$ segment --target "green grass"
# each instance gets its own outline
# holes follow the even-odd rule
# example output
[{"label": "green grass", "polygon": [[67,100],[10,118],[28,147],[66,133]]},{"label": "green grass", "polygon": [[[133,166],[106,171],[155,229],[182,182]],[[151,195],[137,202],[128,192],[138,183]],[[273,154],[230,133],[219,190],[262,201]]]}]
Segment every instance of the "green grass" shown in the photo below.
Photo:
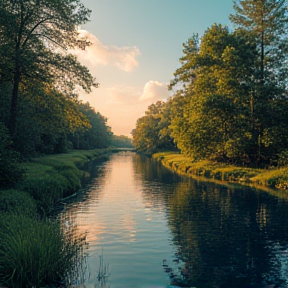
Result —
[{"label": "green grass", "polygon": [[229,182],[238,182],[246,184],[255,185],[270,188],[288,189],[288,167],[282,168],[272,168],[268,170],[252,168],[240,167],[223,163],[213,162],[208,160],[204,160],[195,162],[187,157],[178,153],[172,152],[160,152],[153,155],[152,157],[161,161],[163,165],[175,171],[180,174],[191,176],[199,176],[211,179]]},{"label": "green grass", "polygon": [[20,288],[25,287],[42,287],[49,283],[53,283],[55,280],[60,281],[65,281],[65,276],[69,274],[74,268],[75,261],[79,263],[79,259],[83,253],[83,249],[85,242],[85,235],[77,235],[77,231],[70,230],[66,231],[61,228],[59,223],[46,220],[42,221],[17,215],[5,214],[1,215],[0,230],[0,286]]},{"label": "green grass", "polygon": [[50,213],[56,202],[63,198],[71,195],[81,188],[81,182],[84,178],[89,176],[89,172],[84,171],[88,169],[88,166],[96,160],[104,159],[112,151],[109,149],[96,149],[92,150],[74,150],[67,153],[50,155],[46,155],[42,157],[34,158],[29,162],[24,164],[25,172],[23,180],[16,185],[17,190],[27,191],[35,200],[40,212],[45,215]]},{"label": "green grass", "polygon": [[10,190],[6,190],[0,191],[0,213],[6,213],[18,215],[22,215],[27,216],[31,218],[36,218],[37,214],[37,207],[35,202],[33,198],[27,193],[23,191],[19,191],[12,189],[8,189]]},{"label": "green grass", "polygon": [[42,157],[34,158],[29,163],[24,163],[25,173],[22,181],[16,184],[16,189],[0,191],[0,287],[13,287],[17,288],[28,287],[42,287],[48,284],[53,284],[55,280],[62,281],[74,279],[76,275],[81,275],[85,240],[85,235],[79,235],[75,227],[64,231],[59,223],[49,221],[45,216],[51,212],[56,202],[63,198],[76,192],[81,186],[81,180],[89,174],[86,170],[97,161],[107,159],[112,149],[96,149],[87,151],[75,150],[65,154],[47,155]]}]

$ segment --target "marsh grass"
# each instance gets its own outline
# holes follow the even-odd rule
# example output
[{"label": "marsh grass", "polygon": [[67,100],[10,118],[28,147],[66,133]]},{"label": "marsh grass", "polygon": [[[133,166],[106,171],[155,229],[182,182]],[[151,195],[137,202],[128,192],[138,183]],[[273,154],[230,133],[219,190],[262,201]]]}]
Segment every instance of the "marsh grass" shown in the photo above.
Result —
[{"label": "marsh grass", "polygon": [[41,287],[48,283],[59,282],[65,283],[68,275],[76,270],[83,258],[86,235],[79,235],[75,229],[75,227],[65,231],[60,226],[59,222],[52,222],[47,220],[43,221],[17,215],[8,215],[3,215],[0,225],[0,284],[7,287],[19,288],[26,287]]},{"label": "marsh grass", "polygon": [[204,160],[195,162],[190,158],[175,152],[160,152],[153,155],[152,157],[161,161],[163,165],[182,175],[195,176],[199,176],[211,179],[229,182],[239,182],[246,184],[254,185],[272,188],[288,189],[288,167],[280,168],[272,168],[268,170],[252,168],[242,167]]}]

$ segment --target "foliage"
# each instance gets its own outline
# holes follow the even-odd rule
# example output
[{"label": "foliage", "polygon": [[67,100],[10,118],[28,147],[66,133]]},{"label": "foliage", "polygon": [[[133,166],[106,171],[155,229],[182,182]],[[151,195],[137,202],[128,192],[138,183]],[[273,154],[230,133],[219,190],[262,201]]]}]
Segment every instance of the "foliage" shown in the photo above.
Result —
[{"label": "foliage", "polygon": [[83,48],[90,44],[84,39],[79,39],[77,30],[79,26],[87,21],[90,11],[83,6],[79,0],[44,0],[34,1],[4,0],[0,2],[0,48],[1,56],[0,83],[9,82],[13,84],[11,95],[11,102],[8,128],[9,127],[11,136],[14,136],[17,124],[19,89],[25,79],[32,81],[41,81],[47,84],[53,83],[57,88],[58,91],[64,92],[66,96],[75,97],[75,85],[80,85],[85,91],[89,92],[92,86],[97,86],[94,79],[91,75],[86,67],[81,65],[73,55],[67,53],[68,49],[72,49],[76,47]]},{"label": "foliage", "polygon": [[102,115],[98,112],[96,112],[94,108],[89,105],[88,101],[87,103],[77,102],[80,113],[84,115],[89,122],[89,127],[85,129],[81,127],[71,132],[68,138],[71,142],[73,146],[73,148],[78,149],[84,149],[107,148],[110,144],[112,135],[111,128],[107,124],[107,118]]},{"label": "foliage", "polygon": [[112,137],[111,144],[113,147],[122,148],[132,148],[134,147],[132,141],[132,139],[124,135],[114,135],[113,133]]},{"label": "foliage", "polygon": [[145,113],[146,115],[138,119],[136,124],[136,128],[132,132],[133,140],[133,144],[137,151],[146,154],[152,154],[159,150],[166,149],[174,149],[173,141],[168,130],[168,126],[170,123],[169,113],[170,105],[170,100],[167,103],[159,101],[155,104],[151,104],[148,109]]},{"label": "foliage", "polygon": [[6,128],[4,124],[0,122],[0,183],[1,187],[6,187],[10,186],[21,179],[24,171],[19,163],[20,161],[20,154],[14,150],[12,141],[11,140],[8,129]]},{"label": "foliage", "polygon": [[28,217],[35,218],[36,216],[37,209],[36,204],[33,198],[27,193],[26,192],[12,189],[8,189],[10,190],[6,190],[0,191],[0,213],[3,212],[12,214],[28,216]]},{"label": "foliage", "polygon": [[85,243],[85,235],[77,235],[77,231],[69,230],[66,231],[61,228],[59,223],[53,222],[47,220],[41,221],[17,215],[7,215],[1,219],[0,240],[0,284],[9,287],[42,287],[47,283],[53,283],[54,280],[65,280],[65,276],[73,267],[74,263],[81,252]]},{"label": "foliage", "polygon": [[234,31],[230,32],[228,28],[219,24],[214,24],[206,30],[203,36],[193,35],[184,45],[183,52],[184,56],[180,58],[181,67],[176,70],[173,79],[168,87],[175,95],[152,117],[145,116],[138,119],[133,134],[134,145],[138,150],[153,153],[161,150],[159,143],[163,135],[169,136],[169,140],[174,142],[184,155],[188,156],[196,162],[205,159],[248,166],[265,167],[276,164],[278,160],[287,148],[288,142],[288,132],[287,70],[286,60],[287,50],[287,42],[285,36],[287,28],[287,1],[257,0],[234,1],[235,15],[229,16],[236,26]]}]

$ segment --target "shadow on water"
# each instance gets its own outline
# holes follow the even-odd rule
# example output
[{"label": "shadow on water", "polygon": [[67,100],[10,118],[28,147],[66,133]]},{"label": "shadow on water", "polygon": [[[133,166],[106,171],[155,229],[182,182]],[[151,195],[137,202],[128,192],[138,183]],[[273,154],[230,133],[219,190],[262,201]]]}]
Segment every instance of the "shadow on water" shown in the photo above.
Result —
[{"label": "shadow on water", "polygon": [[[181,177],[170,172],[157,161],[136,155],[134,162],[134,169],[142,180],[147,189],[143,189],[143,198],[150,202],[157,203],[165,203],[168,223],[172,233],[172,240],[177,249],[173,261],[163,261],[163,269],[169,276],[172,284],[184,287],[208,288],[213,287],[234,288],[247,287],[287,287],[288,271],[288,204],[286,200],[277,198],[266,193],[257,191],[246,187],[217,185],[213,183],[199,182],[190,178]],[[157,187],[156,183],[164,183],[173,189],[162,189],[150,189],[152,184]]]}]

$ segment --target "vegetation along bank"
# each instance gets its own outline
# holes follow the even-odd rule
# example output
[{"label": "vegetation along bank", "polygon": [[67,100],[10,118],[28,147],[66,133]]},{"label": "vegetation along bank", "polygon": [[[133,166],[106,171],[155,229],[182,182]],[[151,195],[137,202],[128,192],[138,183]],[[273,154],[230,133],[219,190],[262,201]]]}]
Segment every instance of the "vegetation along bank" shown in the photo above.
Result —
[{"label": "vegetation along bank", "polygon": [[131,146],[128,137],[113,135],[105,117],[88,103],[81,102],[77,94],[81,90],[88,93],[94,88],[98,88],[98,83],[86,67],[81,64],[75,55],[70,53],[74,49],[85,50],[91,43],[85,38],[81,38],[78,30],[80,26],[88,21],[91,13],[79,0],[20,1],[0,0],[0,7],[0,287],[38,287],[68,281],[79,264],[85,245],[85,235],[81,235],[73,228],[63,229],[57,221],[53,221],[48,217],[54,206],[61,198],[71,195],[81,187],[81,181],[89,175],[85,171],[87,165],[111,152],[110,145],[121,146],[123,141]]},{"label": "vegetation along bank", "polygon": [[267,188],[288,189],[288,167],[264,169],[256,168],[242,167],[214,161],[204,160],[195,162],[188,157],[174,151],[170,152],[159,152],[152,155],[152,158],[159,160],[166,167],[180,174],[195,177],[203,177],[209,179],[218,180],[228,182],[235,182],[264,187],[262,188]]},{"label": "vegetation along bank", "polygon": [[132,132],[134,146],[138,152],[151,155],[161,151],[174,151],[174,154],[165,153],[153,155],[157,158],[161,158],[164,164],[182,173],[199,175],[215,179],[247,182],[274,188],[288,188],[288,68],[287,63],[288,47],[287,34],[288,24],[287,20],[288,10],[287,1],[261,0],[234,1],[234,13],[230,14],[231,28],[220,24],[212,24],[201,37],[197,34],[192,35],[183,46],[183,54],[180,60],[180,66],[174,73],[174,77],[168,86],[173,96],[165,101],[159,101],[150,105],[143,116],[137,120],[135,128]]}]

